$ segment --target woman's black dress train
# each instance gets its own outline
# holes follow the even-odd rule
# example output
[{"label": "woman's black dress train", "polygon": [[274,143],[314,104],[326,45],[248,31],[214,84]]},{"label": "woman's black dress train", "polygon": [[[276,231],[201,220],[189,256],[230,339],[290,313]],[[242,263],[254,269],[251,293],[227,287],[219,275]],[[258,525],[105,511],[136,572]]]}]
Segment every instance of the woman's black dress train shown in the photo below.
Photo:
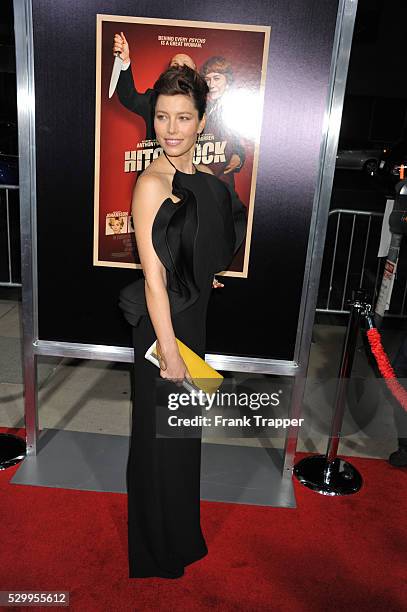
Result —
[{"label": "woman's black dress train", "polygon": [[[144,290],[144,277],[122,290],[119,302],[126,318],[133,326],[134,366],[134,392],[130,446],[127,468],[129,577],[178,577],[183,575],[185,566],[205,556],[208,551],[200,524],[200,482],[201,440],[197,438],[155,438],[155,383],[160,371],[143,356],[156,337],[146,305]],[[154,247],[167,272],[167,287],[175,336],[204,358],[205,354],[206,314],[214,274],[226,269],[243,240],[246,228],[246,210],[235,193],[214,176],[198,171],[193,176],[176,170],[173,181],[173,193],[181,199],[177,204],[169,198],[164,201],[158,211],[153,224],[152,239]],[[173,385],[178,392],[183,390],[167,381],[165,385]]]}]

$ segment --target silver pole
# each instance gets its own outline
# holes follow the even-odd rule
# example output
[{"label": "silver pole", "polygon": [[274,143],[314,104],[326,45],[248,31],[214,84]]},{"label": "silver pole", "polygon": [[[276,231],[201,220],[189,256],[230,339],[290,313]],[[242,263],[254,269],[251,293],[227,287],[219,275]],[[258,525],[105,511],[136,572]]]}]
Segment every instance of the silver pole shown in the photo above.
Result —
[{"label": "silver pole", "polygon": [[7,235],[8,258],[8,262],[9,282],[12,283],[12,264],[11,257],[12,259],[11,250],[11,244],[10,227],[9,204],[9,196],[7,188],[6,190],[6,213]]},{"label": "silver pole", "polygon": [[367,306],[365,302],[366,296],[366,292],[360,289],[354,292],[346,334],[344,342],[335,400],[334,409],[334,414],[331,426],[331,430],[326,453],[326,467],[324,471],[324,480],[325,484],[329,485],[334,474],[335,466],[346,404],[346,396],[354,359],[359,329],[362,315],[366,312]]},{"label": "silver pole", "polygon": [[350,314],[344,342],[335,400],[334,409],[334,415],[331,427],[331,431],[326,453],[327,462],[331,462],[337,455],[343,419],[346,403],[346,394],[353,364],[356,347],[361,316],[366,308],[366,304],[361,301],[366,295],[359,289],[360,293],[351,304]]},{"label": "silver pole", "polygon": [[342,495],[356,493],[362,487],[362,479],[358,471],[349,463],[337,457],[339,443],[346,403],[346,395],[353,364],[361,318],[370,311],[370,305],[365,303],[366,295],[364,290],[359,289],[353,292],[350,314],[343,349],[334,406],[334,415],[332,421],[330,435],[325,456],[320,455],[316,456],[306,457],[295,466],[294,473],[301,483],[319,493],[326,495]]},{"label": "silver pole", "polygon": [[31,0],[14,0],[14,19],[16,58],[18,125],[19,148],[20,217],[21,247],[22,303],[23,357],[24,399],[27,455],[36,455],[37,451],[38,425],[37,404],[37,359],[34,349],[34,342],[38,339],[37,300],[36,196],[35,127],[34,61],[32,11]]},{"label": "silver pole", "polygon": [[[299,316],[301,333],[295,349],[295,360],[298,364],[298,373],[295,378],[290,407],[290,419],[296,419],[301,415],[311,343],[320,276],[332,188],[347,76],[357,5],[357,0],[339,0],[335,35],[331,63],[330,85],[327,100],[323,138],[320,151],[320,166],[312,216],[301,305]],[[285,442],[283,471],[288,472],[291,478],[296,452],[299,428],[291,425]]]}]

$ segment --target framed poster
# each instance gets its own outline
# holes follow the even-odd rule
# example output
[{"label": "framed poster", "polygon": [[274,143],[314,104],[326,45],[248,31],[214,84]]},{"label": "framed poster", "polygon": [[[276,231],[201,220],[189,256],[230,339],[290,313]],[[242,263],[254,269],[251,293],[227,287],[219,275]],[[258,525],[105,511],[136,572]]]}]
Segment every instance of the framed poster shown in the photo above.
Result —
[{"label": "framed poster", "polygon": [[[320,256],[313,258],[314,245],[321,247],[325,230],[318,220],[329,207],[330,186],[321,179],[325,167],[326,119],[330,117],[331,90],[335,72],[338,1],[312,0],[305,2],[274,0],[249,6],[241,0],[184,4],[183,0],[112,0],[106,3],[75,0],[70,4],[46,0],[33,0],[33,46],[35,105],[35,144],[26,151],[35,151],[35,213],[37,238],[35,243],[36,281],[38,288],[38,342],[59,342],[53,350],[63,351],[59,343],[78,344],[92,346],[92,355],[99,354],[99,346],[112,346],[125,360],[129,358],[130,330],[117,303],[121,289],[143,275],[136,260],[122,255],[126,248],[136,255],[132,245],[121,240],[132,240],[130,209],[131,194],[137,175],[137,155],[148,162],[147,122],[120,102],[117,91],[109,99],[109,86],[113,63],[113,35],[122,31],[129,41],[131,75],[138,92],[146,93],[175,54],[189,54],[200,70],[210,57],[223,57],[226,62],[215,67],[226,72],[231,63],[235,96],[248,102],[239,111],[241,130],[253,124],[254,108],[247,84],[252,82],[260,116],[255,128],[262,131],[259,142],[238,131],[239,139],[243,140],[245,159],[233,175],[237,191],[248,208],[248,237],[240,254],[223,278],[224,288],[213,290],[207,324],[207,355],[222,355],[222,367],[265,367],[281,373],[281,366],[293,373],[300,356],[307,303],[319,284],[312,275]],[[222,139],[201,141],[210,156],[209,145]],[[126,151],[133,156],[125,173]],[[110,254],[100,252],[110,240]],[[22,113],[27,95],[20,95]],[[337,146],[334,137],[328,146]],[[226,363],[226,357],[237,356]]]},{"label": "framed poster", "polygon": [[[217,176],[235,189],[248,210],[248,229],[245,241],[235,256],[228,270],[223,272],[224,276],[247,277],[252,231],[260,137],[270,33],[270,26],[115,16],[98,14],[97,19],[94,213],[94,266],[140,268],[131,213],[132,191],[138,176],[162,151],[155,137],[154,126],[154,83],[160,74],[173,62],[187,62],[205,78],[209,88],[206,127],[196,146],[194,163],[208,165]],[[115,34],[119,34],[129,44],[130,64],[123,65],[113,96],[108,96],[114,58],[112,49]]]}]

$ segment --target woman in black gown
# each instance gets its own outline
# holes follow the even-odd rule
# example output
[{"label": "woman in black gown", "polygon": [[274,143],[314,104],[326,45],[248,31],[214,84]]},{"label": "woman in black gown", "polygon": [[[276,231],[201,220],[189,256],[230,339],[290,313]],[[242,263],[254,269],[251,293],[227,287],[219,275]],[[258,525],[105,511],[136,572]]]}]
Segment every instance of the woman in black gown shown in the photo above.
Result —
[{"label": "woman in black gown", "polygon": [[[157,94],[154,121],[157,138],[164,151],[140,176],[134,190],[132,209],[137,245],[144,276],[121,291],[120,305],[133,328],[134,364],[134,392],[130,446],[127,468],[129,576],[177,578],[183,575],[185,566],[205,556],[208,552],[200,524],[200,476],[201,438],[160,438],[155,436],[155,377],[165,378],[170,386],[190,375],[174,341],[176,336],[204,359],[205,353],[206,315],[214,274],[227,268],[244,238],[246,227],[246,210],[235,193],[203,166],[193,166],[193,158],[197,136],[204,128],[207,85],[200,75],[186,66],[166,69],[155,84]],[[144,358],[145,351],[158,338],[162,357],[160,370]]]}]

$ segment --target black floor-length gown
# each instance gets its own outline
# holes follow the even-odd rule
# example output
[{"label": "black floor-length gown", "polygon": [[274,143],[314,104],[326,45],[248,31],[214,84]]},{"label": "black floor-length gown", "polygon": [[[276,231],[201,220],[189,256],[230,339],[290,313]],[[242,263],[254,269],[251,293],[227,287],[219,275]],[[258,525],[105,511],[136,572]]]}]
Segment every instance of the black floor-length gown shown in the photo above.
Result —
[{"label": "black floor-length gown", "polygon": [[[133,326],[134,366],[134,392],[130,446],[127,468],[129,577],[159,577],[176,578],[183,575],[185,566],[203,557],[208,551],[200,526],[200,478],[201,440],[197,438],[160,438],[155,436],[155,383],[160,371],[143,356],[156,337],[146,306],[143,277],[121,291],[120,304],[126,318]],[[246,209],[234,192],[214,176],[197,170],[193,175],[176,170],[173,180],[173,193],[181,199],[176,204],[169,197],[162,203],[156,215],[152,230],[153,245],[167,272],[167,287],[175,336],[204,358],[205,354],[206,314],[214,274],[226,269],[243,240],[246,228]]]}]

